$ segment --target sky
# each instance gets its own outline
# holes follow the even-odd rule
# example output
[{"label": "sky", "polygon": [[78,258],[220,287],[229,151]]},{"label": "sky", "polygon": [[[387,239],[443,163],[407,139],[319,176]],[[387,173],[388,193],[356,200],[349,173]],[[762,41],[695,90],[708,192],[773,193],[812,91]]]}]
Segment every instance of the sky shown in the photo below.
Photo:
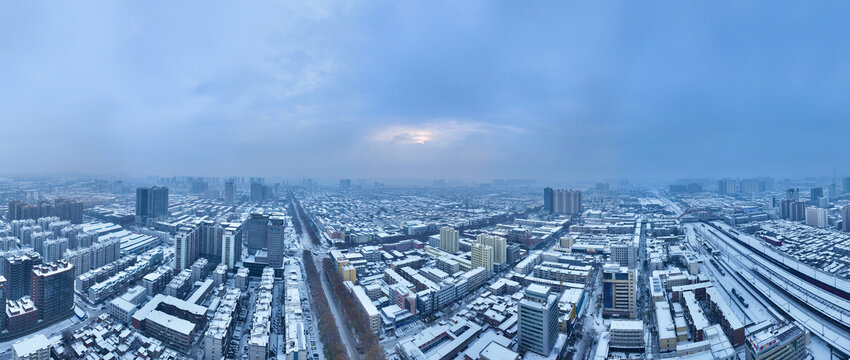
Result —
[{"label": "sky", "polygon": [[276,176],[479,179],[512,178],[576,181],[629,178],[658,180],[690,177],[811,176],[850,173],[850,28],[848,2],[736,1],[533,1],[315,1],[203,1],[3,2],[0,6],[0,175],[77,174],[108,175]]}]

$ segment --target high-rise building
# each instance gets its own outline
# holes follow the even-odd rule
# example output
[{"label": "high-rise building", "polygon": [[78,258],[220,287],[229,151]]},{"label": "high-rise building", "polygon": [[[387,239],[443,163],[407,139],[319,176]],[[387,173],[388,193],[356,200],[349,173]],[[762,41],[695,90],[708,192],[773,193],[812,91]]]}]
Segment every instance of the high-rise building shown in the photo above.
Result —
[{"label": "high-rise building", "polygon": [[154,187],[138,187],[136,193],[136,219],[137,223],[146,223],[148,219],[165,218],[168,214],[168,187],[152,186]]},{"label": "high-rise building", "polygon": [[766,191],[766,184],[764,180],[760,179],[742,179],[741,182],[741,192],[753,194],[754,193],[760,193]]},{"label": "high-rise building", "polygon": [[226,264],[228,269],[233,269],[240,260],[241,262],[243,228],[241,224],[237,223],[230,223],[224,224],[225,228],[222,237],[222,243],[221,247],[222,251],[222,264]]},{"label": "high-rise building", "polygon": [[842,230],[845,232],[850,232],[850,205],[848,205],[841,208],[842,220]]},{"label": "high-rise building", "polygon": [[557,340],[558,334],[558,296],[552,292],[549,287],[531,283],[524,292],[523,297],[517,305],[518,327],[518,346],[521,351],[531,351],[544,356],[548,356]]},{"label": "high-rise building", "polygon": [[829,223],[828,220],[828,210],[823,208],[813,207],[807,207],[806,210],[806,224],[812,226],[816,227],[823,228],[827,227]]},{"label": "high-rise building", "polygon": [[795,323],[787,323],[785,324],[777,324],[770,327],[765,327],[747,336],[746,346],[747,360],[770,360],[774,359],[801,360],[808,358],[809,335],[807,331]]},{"label": "high-rise building", "polygon": [[779,201],[779,212],[780,218],[793,221],[800,221],[805,220],[806,203],[801,201],[787,199]]},{"label": "high-rise building", "polygon": [[801,201],[795,201],[790,204],[789,220],[794,221],[801,221],[805,220],[805,215],[806,203]]},{"label": "high-rise building", "polygon": [[841,181],[842,183],[842,189],[844,193],[850,193],[850,177],[843,177]]},{"label": "high-rise building", "polygon": [[175,270],[178,272],[191,266],[197,259],[200,253],[199,250],[199,227],[192,224],[188,224],[181,227],[174,239],[175,241]]},{"label": "high-rise building", "polygon": [[260,203],[265,201],[264,194],[264,187],[265,187],[263,183],[259,181],[253,181],[250,186],[251,192],[251,201]]},{"label": "high-rise building", "polygon": [[632,241],[621,241],[610,244],[611,261],[618,263],[621,266],[632,268],[637,268],[637,245]]},{"label": "high-rise building", "polygon": [[278,267],[282,265],[282,261],[284,250],[284,236],[285,220],[282,213],[269,213],[255,212],[250,214],[245,223],[245,229],[247,236],[247,244],[250,251],[254,251],[263,249],[267,251],[270,258],[269,264],[273,267]]},{"label": "high-rise building", "polygon": [[603,267],[603,316],[620,317],[634,319],[636,316],[636,300],[635,296],[636,270],[624,266],[608,264]]},{"label": "high-rise building", "polygon": [[520,253],[521,248],[519,244],[511,244],[507,246],[506,255],[507,264],[512,265],[516,263],[516,262],[520,260]]},{"label": "high-rise building", "polygon": [[191,181],[191,192],[197,194],[202,194],[208,190],[209,186],[209,184],[201,178],[196,178]]},{"label": "high-rise building", "polygon": [[8,206],[7,220],[38,219],[44,217],[52,216],[54,211],[54,205],[50,204],[50,202],[46,200],[40,200],[37,204],[32,204],[19,200],[11,200]]},{"label": "high-rise building", "polygon": [[24,296],[29,295],[31,283],[31,274],[33,267],[42,263],[42,259],[40,255],[30,250],[22,250],[4,257],[3,260],[4,273],[7,280],[7,298],[11,300],[16,300]]},{"label": "high-rise building", "polygon": [[810,189],[810,204],[814,206],[818,206],[819,204],[819,200],[824,196],[824,192],[822,187],[818,187]]},{"label": "high-rise building", "polygon": [[220,246],[223,227],[212,220],[203,219],[196,222],[198,230],[198,252],[200,256],[204,256],[208,258],[220,258],[222,254]]},{"label": "high-rise building", "polygon": [[499,264],[505,263],[507,260],[507,244],[506,239],[500,236],[493,235],[487,234],[479,234],[476,239],[478,243],[486,245],[493,247],[493,262]]},{"label": "high-rise building", "polygon": [[247,245],[250,250],[267,249],[269,214],[265,214],[260,212],[252,212],[246,221],[247,241]]},{"label": "high-rise building", "polygon": [[281,268],[283,265],[285,244],[285,217],[281,214],[274,214],[269,217],[268,228],[267,232],[268,236],[267,244],[269,257],[269,266],[273,268]]},{"label": "high-rise building", "polygon": [[582,208],[581,202],[582,192],[578,190],[568,190],[560,189],[554,190],[550,188],[546,188],[544,191],[544,208],[548,207],[546,203],[551,204],[549,212],[554,213],[571,215],[580,213]]},{"label": "high-rise building", "polygon": [[57,199],[54,203],[54,215],[58,217],[62,220],[67,220],[74,224],[78,224],[82,223],[83,211],[83,203],[80,201],[69,199]]},{"label": "high-rise building", "polygon": [[52,238],[52,233],[44,231],[32,233],[30,240],[32,248],[37,252],[43,256],[45,252],[44,251],[44,243]]},{"label": "high-rise building", "polygon": [[787,219],[790,215],[790,204],[794,201],[785,199],[779,200],[774,197],[773,200],[774,205],[778,210],[778,215],[780,219]]},{"label": "high-rise building", "polygon": [[0,275],[0,330],[7,328],[6,309],[7,294],[6,284],[7,282],[4,276]]},{"label": "high-rise building", "polygon": [[477,267],[482,267],[486,269],[489,274],[492,271],[493,267],[494,250],[493,247],[489,246],[480,243],[476,243],[471,245],[471,266],[473,269]]},{"label": "high-rise building", "polygon": [[32,268],[32,272],[30,296],[35,305],[39,310],[39,318],[46,321],[57,319],[71,315],[74,307],[74,276],[73,265],[63,260],[55,262],[37,265]]},{"label": "high-rise building", "polygon": [[553,203],[554,199],[554,191],[552,188],[548,187],[544,189],[544,194],[543,192],[544,200],[544,204],[543,208],[545,212],[549,213],[553,213],[554,211]]},{"label": "high-rise building", "polygon": [[785,192],[786,194],[786,198],[787,200],[798,201],[799,199],[799,188],[787,188]]},{"label": "high-rise building", "polygon": [[352,179],[341,179],[340,178],[339,183],[340,188],[345,189],[346,189],[350,188],[352,183],[351,180]]},{"label": "high-rise building", "polygon": [[442,227],[440,231],[440,248],[443,250],[453,254],[459,252],[459,232],[451,227]]},{"label": "high-rise building", "polygon": [[231,205],[235,204],[235,193],[234,182],[233,180],[229,180],[225,182],[224,191],[224,200],[225,204]]},{"label": "high-rise building", "polygon": [[43,256],[45,262],[54,262],[63,258],[63,256],[68,249],[68,240],[63,238],[53,240],[48,240],[44,242],[44,247]]},{"label": "high-rise building", "polygon": [[738,184],[736,180],[730,179],[722,179],[724,180],[719,180],[718,185],[718,193],[722,195],[733,195],[739,193]]}]

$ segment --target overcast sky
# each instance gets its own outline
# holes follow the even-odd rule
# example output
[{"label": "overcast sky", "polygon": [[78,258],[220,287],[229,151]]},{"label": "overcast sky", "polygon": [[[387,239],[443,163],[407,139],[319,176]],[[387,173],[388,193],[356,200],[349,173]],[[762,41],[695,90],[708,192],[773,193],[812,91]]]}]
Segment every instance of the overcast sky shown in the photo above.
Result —
[{"label": "overcast sky", "polygon": [[617,178],[654,179],[700,176],[787,176],[830,175],[834,164],[841,174],[850,174],[850,2],[643,2],[631,1],[540,2],[286,1],[261,2],[93,1],[58,3],[27,1],[0,4],[0,174],[54,174],[58,173],[221,176],[410,177],[462,179],[519,178],[578,180]]}]

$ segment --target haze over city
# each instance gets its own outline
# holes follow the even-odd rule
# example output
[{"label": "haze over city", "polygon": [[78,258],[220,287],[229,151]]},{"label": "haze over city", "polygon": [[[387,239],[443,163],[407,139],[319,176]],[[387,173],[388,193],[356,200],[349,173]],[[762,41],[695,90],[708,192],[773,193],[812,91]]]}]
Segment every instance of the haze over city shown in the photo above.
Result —
[{"label": "haze over city", "polygon": [[684,1],[330,1],[95,1],[83,2],[1,2],[0,13],[0,360],[850,360],[850,51],[850,2]]},{"label": "haze over city", "polygon": [[312,2],[172,3],[99,2],[52,4],[24,2],[0,4],[0,79],[0,116],[6,136],[0,146],[5,174],[190,175],[217,176],[235,175],[379,178],[447,178],[478,181],[496,178],[665,180],[678,177],[743,176],[813,176],[850,172],[840,160],[847,158],[849,73],[846,2],[717,2],[705,3],[541,2],[532,4],[472,2]]}]

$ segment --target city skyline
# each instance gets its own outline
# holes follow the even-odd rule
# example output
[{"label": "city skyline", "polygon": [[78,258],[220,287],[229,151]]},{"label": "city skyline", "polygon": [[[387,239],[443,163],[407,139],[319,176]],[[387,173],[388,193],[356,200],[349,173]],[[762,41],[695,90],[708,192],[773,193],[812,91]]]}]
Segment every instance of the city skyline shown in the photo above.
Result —
[{"label": "city skyline", "polygon": [[567,360],[675,359],[680,360],[850,360],[850,120],[850,46],[847,2],[685,1],[632,2],[521,2],[344,0],[220,2],[136,2],[95,0],[88,2],[0,2],[0,225],[0,360],[448,360]]},{"label": "city skyline", "polygon": [[843,136],[850,132],[844,107],[850,89],[839,74],[847,74],[850,46],[840,38],[849,26],[841,18],[843,3],[794,4],[746,3],[580,4],[552,3],[523,7],[512,4],[417,4],[312,2],[279,4],[251,3],[235,9],[221,4],[164,4],[145,7],[128,4],[3,4],[0,46],[12,50],[0,59],[0,73],[6,85],[0,93],[0,115],[7,138],[0,145],[5,174],[180,175],[225,176],[244,173],[264,176],[453,178],[474,181],[496,178],[534,178],[571,181],[624,178],[650,180],[713,176],[750,177],[763,175],[781,178],[803,174],[849,173]]},{"label": "city skyline", "polygon": [[556,188],[493,182],[493,186],[457,187],[441,182],[425,187],[362,185],[367,191],[351,191],[362,183],[341,178],[337,186],[279,183],[261,178],[150,177],[157,186],[101,179],[9,179],[0,183],[0,200],[9,205],[0,210],[0,285],[6,310],[0,318],[0,359],[48,359],[47,352],[72,349],[71,358],[90,357],[96,353],[132,351],[151,354],[151,358],[238,359],[244,353],[250,359],[376,359],[466,357],[534,360],[539,358],[618,359],[621,352],[655,358],[682,356],[683,350],[706,359],[727,360],[732,356],[764,359],[781,350],[797,360],[850,353],[846,346],[850,269],[850,177],[842,178],[840,188],[757,179],[682,182],[652,186],[599,183],[587,188]]}]

